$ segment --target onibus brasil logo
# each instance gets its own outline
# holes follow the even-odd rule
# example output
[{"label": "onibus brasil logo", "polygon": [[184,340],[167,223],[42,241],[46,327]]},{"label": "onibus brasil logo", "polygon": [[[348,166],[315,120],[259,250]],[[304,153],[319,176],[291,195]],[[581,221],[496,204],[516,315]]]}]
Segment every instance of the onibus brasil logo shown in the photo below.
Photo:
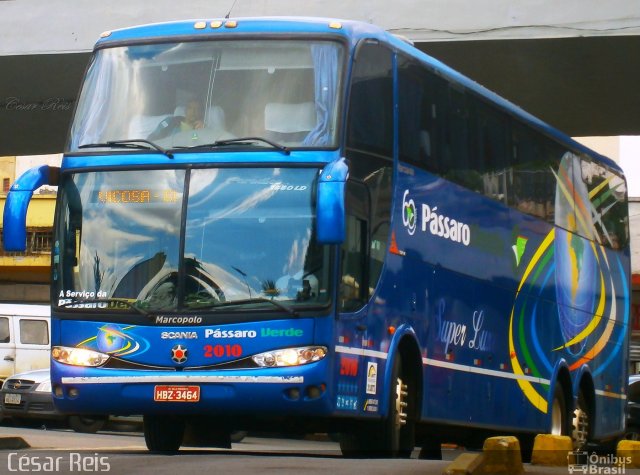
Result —
[{"label": "onibus brasil logo", "polygon": [[[469,225],[463,222],[450,217],[439,211],[437,206],[433,206],[423,203],[421,206],[421,232],[429,232],[435,236],[446,239],[469,246],[471,239],[471,231]],[[409,235],[413,235],[417,228],[417,211],[415,203],[413,199],[409,197],[409,190],[405,190],[403,197],[402,214],[403,223]]]}]

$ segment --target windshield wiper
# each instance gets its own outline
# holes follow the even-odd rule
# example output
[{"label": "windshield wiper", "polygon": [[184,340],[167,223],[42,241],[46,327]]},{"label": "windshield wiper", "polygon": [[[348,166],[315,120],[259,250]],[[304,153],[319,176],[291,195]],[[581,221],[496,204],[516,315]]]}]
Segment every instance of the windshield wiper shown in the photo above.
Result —
[{"label": "windshield wiper", "polygon": [[199,306],[195,309],[199,310],[205,308],[213,308],[226,307],[238,305],[242,305],[256,303],[268,303],[286,312],[292,316],[297,317],[299,316],[298,312],[297,312],[290,307],[283,304],[277,301],[263,297],[257,297],[253,298],[230,301],[213,303],[209,305]]},{"label": "windshield wiper", "polygon": [[[91,143],[78,146],[79,149],[87,148],[106,147],[116,147],[136,149],[155,149],[170,158],[174,158],[173,154],[163,147],[151,141],[144,139],[128,139],[126,140],[121,140],[109,141],[101,143]],[[150,146],[142,145],[144,144],[148,144]]]},{"label": "windshield wiper", "polygon": [[[109,299],[85,299],[75,298],[70,301],[57,306],[61,308],[66,307],[71,307],[75,305],[89,304],[100,303],[113,303],[124,304],[130,308],[145,316],[149,316],[148,312],[125,299],[119,299],[115,298]],[[78,307],[79,309],[83,309],[83,307]],[[100,306],[95,308],[101,308]]]},{"label": "windshield wiper", "polygon": [[191,149],[206,148],[211,148],[229,145],[249,145],[253,142],[260,142],[265,143],[278,150],[286,155],[290,155],[290,148],[265,138],[261,137],[255,137],[251,136],[249,137],[243,137],[220,140],[207,144],[195,145],[183,148]]}]

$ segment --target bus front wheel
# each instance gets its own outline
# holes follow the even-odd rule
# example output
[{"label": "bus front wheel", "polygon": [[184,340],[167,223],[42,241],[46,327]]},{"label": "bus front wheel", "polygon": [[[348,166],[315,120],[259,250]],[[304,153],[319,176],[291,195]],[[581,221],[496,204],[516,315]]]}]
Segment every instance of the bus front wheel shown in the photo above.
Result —
[{"label": "bus front wheel", "polygon": [[148,449],[153,452],[177,452],[182,444],[185,428],[184,420],[175,417],[164,415],[145,415],[143,418],[145,441]]},{"label": "bus front wheel", "polygon": [[390,389],[388,415],[384,421],[382,434],[383,440],[383,450],[387,456],[409,458],[415,446],[415,419],[413,415],[415,411],[415,388],[412,383],[400,357],[394,358]]},{"label": "bus front wheel", "polygon": [[411,456],[415,443],[416,386],[416,377],[412,378],[400,358],[398,356],[393,363],[391,379],[392,383],[389,388],[389,404],[386,417],[381,421],[360,423],[345,433],[341,434],[340,447],[344,456],[361,458],[384,457],[390,458],[399,457],[407,458]]}]

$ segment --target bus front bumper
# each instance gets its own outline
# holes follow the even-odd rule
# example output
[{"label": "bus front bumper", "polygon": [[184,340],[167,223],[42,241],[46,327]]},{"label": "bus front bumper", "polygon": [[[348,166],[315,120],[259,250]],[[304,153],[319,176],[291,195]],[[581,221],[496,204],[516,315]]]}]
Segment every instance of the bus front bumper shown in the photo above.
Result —
[{"label": "bus front bumper", "polygon": [[63,413],[86,414],[202,414],[226,416],[233,414],[258,416],[262,414],[290,416],[295,414],[325,416],[332,411],[331,397],[328,392],[328,361],[322,361],[296,367],[243,370],[166,372],[162,371],[118,371],[95,368],[77,368],[52,362],[52,387],[56,408]]}]

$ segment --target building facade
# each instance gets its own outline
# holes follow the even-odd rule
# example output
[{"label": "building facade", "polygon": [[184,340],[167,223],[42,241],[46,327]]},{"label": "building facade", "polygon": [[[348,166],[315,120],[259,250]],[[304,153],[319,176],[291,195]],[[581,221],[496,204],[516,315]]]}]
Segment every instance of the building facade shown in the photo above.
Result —
[{"label": "building facade", "polygon": [[[55,206],[56,192],[55,187],[43,187],[34,196],[29,207],[27,217],[27,244],[25,252],[5,252],[4,246],[0,246],[0,302],[49,302],[49,290],[53,223],[53,218]],[[0,195],[0,207],[3,211],[7,193],[16,178],[29,168],[43,164],[58,165],[60,161],[60,155],[33,157],[0,157],[0,179],[2,183],[2,191]]]}]

